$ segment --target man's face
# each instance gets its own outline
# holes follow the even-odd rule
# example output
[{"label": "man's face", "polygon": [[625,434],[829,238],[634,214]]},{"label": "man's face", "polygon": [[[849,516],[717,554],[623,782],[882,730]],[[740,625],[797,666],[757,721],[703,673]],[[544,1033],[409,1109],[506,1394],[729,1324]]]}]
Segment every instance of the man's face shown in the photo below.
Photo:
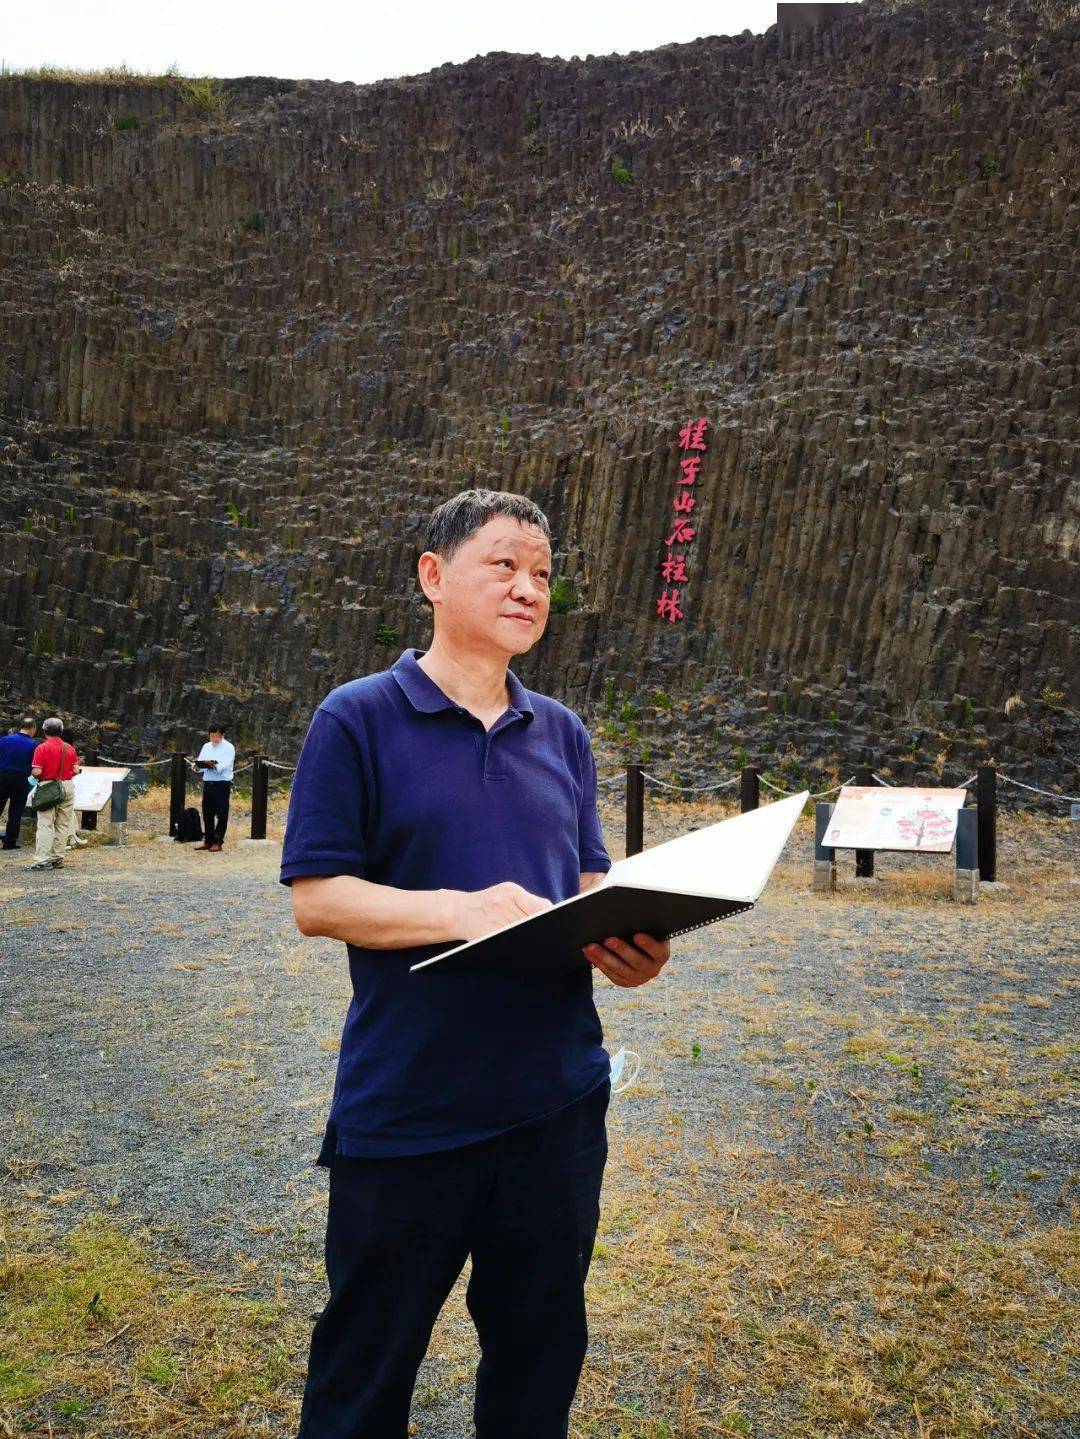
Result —
[{"label": "man's face", "polygon": [[540,637],[546,625],[550,603],[551,552],[548,540],[540,529],[507,516],[495,516],[469,537],[449,562],[438,556],[437,576],[426,589],[435,606],[440,627],[448,637],[470,647],[487,646],[511,655],[526,653]]},{"label": "man's face", "polygon": [[223,731],[210,730],[209,733],[210,742],[215,745],[219,744],[223,739]]}]

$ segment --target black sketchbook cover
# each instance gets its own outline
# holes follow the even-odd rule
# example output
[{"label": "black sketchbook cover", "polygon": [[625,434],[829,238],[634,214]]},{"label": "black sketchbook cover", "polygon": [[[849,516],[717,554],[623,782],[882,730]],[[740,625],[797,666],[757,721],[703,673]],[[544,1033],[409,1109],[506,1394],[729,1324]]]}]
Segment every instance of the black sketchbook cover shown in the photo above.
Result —
[{"label": "black sketchbook cover", "polygon": [[614,935],[630,941],[636,932],[667,939],[752,908],[761,893],[807,797],[804,793],[695,831],[616,863],[601,884],[531,917],[412,966],[414,972],[437,966],[440,972],[472,972],[508,968],[523,973],[557,973],[588,966],[582,947]]}]

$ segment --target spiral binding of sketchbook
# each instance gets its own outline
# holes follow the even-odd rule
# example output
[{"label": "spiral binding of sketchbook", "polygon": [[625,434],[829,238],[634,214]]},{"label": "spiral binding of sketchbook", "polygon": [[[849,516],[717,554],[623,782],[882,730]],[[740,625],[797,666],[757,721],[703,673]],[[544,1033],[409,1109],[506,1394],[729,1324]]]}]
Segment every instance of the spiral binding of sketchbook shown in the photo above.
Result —
[{"label": "spiral binding of sketchbook", "polygon": [[615,935],[630,941],[636,932],[662,939],[674,938],[751,909],[762,892],[808,796],[803,793],[689,833],[615,863],[600,885],[482,938],[461,944],[412,966],[412,970],[439,973],[495,971],[548,974],[573,971],[588,966],[582,947]]}]

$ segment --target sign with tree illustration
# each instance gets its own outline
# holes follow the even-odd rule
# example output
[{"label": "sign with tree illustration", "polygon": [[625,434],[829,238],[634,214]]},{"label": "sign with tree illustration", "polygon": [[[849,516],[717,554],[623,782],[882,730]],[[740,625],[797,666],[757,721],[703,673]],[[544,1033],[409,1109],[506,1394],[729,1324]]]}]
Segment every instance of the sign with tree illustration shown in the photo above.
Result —
[{"label": "sign with tree illustration", "polygon": [[846,786],[841,790],[826,833],[825,844],[832,848],[946,853],[953,847],[958,820],[957,816],[966,799],[965,789],[937,789]]},{"label": "sign with tree illustration", "polygon": [[94,766],[86,766],[74,778],[74,809],[79,812],[100,812],[110,803],[113,784],[120,782],[130,774],[129,769],[124,767]]}]

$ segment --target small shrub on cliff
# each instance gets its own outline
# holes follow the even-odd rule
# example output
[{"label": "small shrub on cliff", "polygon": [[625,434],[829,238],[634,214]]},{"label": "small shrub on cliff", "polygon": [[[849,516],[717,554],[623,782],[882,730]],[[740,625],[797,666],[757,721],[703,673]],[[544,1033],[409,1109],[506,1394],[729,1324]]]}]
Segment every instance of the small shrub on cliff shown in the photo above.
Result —
[{"label": "small shrub on cliff", "polygon": [[532,159],[543,158],[548,152],[549,146],[535,134],[527,135],[523,143],[523,151],[527,158]]},{"label": "small shrub on cliff", "polygon": [[623,162],[620,156],[616,155],[613,160],[611,174],[615,183],[622,185],[627,185],[631,183],[631,175],[629,170]]},{"label": "small shrub on cliff", "polygon": [[183,103],[188,110],[207,116],[221,116],[227,108],[228,96],[220,80],[212,77],[186,78],[180,83],[180,90]]},{"label": "small shrub on cliff", "polygon": [[248,232],[256,234],[262,233],[263,227],[263,219],[260,211],[255,211],[250,214],[245,222],[245,228]]},{"label": "small shrub on cliff", "polygon": [[395,628],[385,623],[380,623],[376,629],[372,642],[377,646],[390,648],[397,644],[397,633]]},{"label": "small shrub on cliff", "polygon": [[114,117],[114,127],[119,131],[126,131],[138,129],[138,118],[134,113],[128,113]]},{"label": "small shrub on cliff", "polygon": [[550,590],[550,608],[552,613],[563,614],[570,612],[575,602],[575,594],[572,586],[564,577],[558,576],[552,583]]}]

